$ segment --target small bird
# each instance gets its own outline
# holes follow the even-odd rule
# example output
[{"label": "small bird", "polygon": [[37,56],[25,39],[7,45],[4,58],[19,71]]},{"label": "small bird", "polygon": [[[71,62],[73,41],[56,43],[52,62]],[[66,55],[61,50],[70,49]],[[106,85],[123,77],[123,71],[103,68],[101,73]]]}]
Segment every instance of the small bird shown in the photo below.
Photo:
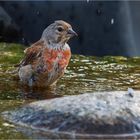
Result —
[{"label": "small bird", "polygon": [[73,30],[71,25],[68,23],[62,20],[58,20],[48,26],[43,32],[40,40],[35,43],[28,48],[24,50],[25,55],[24,59],[20,62],[18,71],[19,77],[22,83],[28,85],[28,86],[47,87],[54,85],[59,78],[63,76],[65,70],[69,62],[71,55],[71,51],[69,46],[67,43],[70,38],[74,36],[77,36],[77,33]]}]

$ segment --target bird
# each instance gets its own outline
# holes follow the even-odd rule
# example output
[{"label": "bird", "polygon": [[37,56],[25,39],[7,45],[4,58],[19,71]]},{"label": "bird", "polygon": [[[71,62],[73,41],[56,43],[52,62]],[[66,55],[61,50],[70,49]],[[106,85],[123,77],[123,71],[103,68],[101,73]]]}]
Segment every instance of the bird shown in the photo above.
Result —
[{"label": "bird", "polygon": [[67,42],[74,36],[77,36],[77,34],[73,29],[71,25],[65,21],[61,20],[57,20],[51,24],[44,30],[40,39],[29,47],[24,50],[24,54],[25,53],[24,57],[20,62],[18,66],[18,72],[19,78],[22,84],[31,87],[35,86],[36,87],[49,87],[56,84],[57,80],[63,76],[67,66],[68,66],[71,56],[71,50]]}]

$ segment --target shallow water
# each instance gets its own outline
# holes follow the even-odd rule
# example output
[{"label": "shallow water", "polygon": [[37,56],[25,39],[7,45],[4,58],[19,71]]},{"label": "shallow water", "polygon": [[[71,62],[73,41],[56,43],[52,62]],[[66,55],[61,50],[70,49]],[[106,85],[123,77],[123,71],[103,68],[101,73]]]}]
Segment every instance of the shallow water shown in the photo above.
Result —
[{"label": "shallow water", "polygon": [[[0,112],[12,109],[36,100],[47,99],[64,96],[71,95],[82,94],[86,92],[103,91],[125,90],[129,87],[137,90],[140,89],[140,57],[130,58],[109,56],[103,57],[89,57],[78,55],[72,56],[71,61],[66,71],[64,76],[59,80],[55,88],[51,89],[33,90],[35,89],[23,89],[19,81],[16,76],[16,71],[12,64],[16,64],[22,58],[23,54],[23,46],[18,46],[14,44],[10,44],[2,43],[0,46],[1,55],[0,53],[0,103],[1,107],[0,108]],[[13,124],[6,122],[0,117],[0,134],[1,138],[6,139],[18,139],[29,138],[18,131]]]}]

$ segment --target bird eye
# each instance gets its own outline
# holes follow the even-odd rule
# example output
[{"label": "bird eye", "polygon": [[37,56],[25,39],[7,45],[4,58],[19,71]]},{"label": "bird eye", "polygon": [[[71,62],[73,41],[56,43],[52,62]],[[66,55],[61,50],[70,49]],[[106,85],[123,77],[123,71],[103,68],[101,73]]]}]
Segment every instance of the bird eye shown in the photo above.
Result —
[{"label": "bird eye", "polygon": [[61,31],[62,33],[63,29],[62,27],[58,27],[57,29],[60,33]]}]

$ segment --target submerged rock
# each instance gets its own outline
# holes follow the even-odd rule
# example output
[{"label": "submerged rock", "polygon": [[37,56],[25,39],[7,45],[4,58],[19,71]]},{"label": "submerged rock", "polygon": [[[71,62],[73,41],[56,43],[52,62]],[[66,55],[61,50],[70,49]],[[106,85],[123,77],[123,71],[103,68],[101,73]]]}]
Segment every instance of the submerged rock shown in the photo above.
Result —
[{"label": "submerged rock", "polygon": [[113,92],[104,92],[86,93],[81,95],[77,95],[58,98],[53,99],[49,100],[45,100],[31,103],[27,105],[13,111],[7,111],[2,114],[5,119],[11,122],[23,127],[30,128],[35,131],[36,129],[40,134],[44,132],[43,136],[46,134],[48,138],[48,131],[51,135],[57,134],[57,139],[60,135],[64,138],[67,134],[71,137],[85,137],[83,138],[104,137],[112,138],[119,137],[128,137],[139,136],[140,132],[140,91],[135,91],[134,97],[129,96],[127,92],[123,91],[117,91]]}]

